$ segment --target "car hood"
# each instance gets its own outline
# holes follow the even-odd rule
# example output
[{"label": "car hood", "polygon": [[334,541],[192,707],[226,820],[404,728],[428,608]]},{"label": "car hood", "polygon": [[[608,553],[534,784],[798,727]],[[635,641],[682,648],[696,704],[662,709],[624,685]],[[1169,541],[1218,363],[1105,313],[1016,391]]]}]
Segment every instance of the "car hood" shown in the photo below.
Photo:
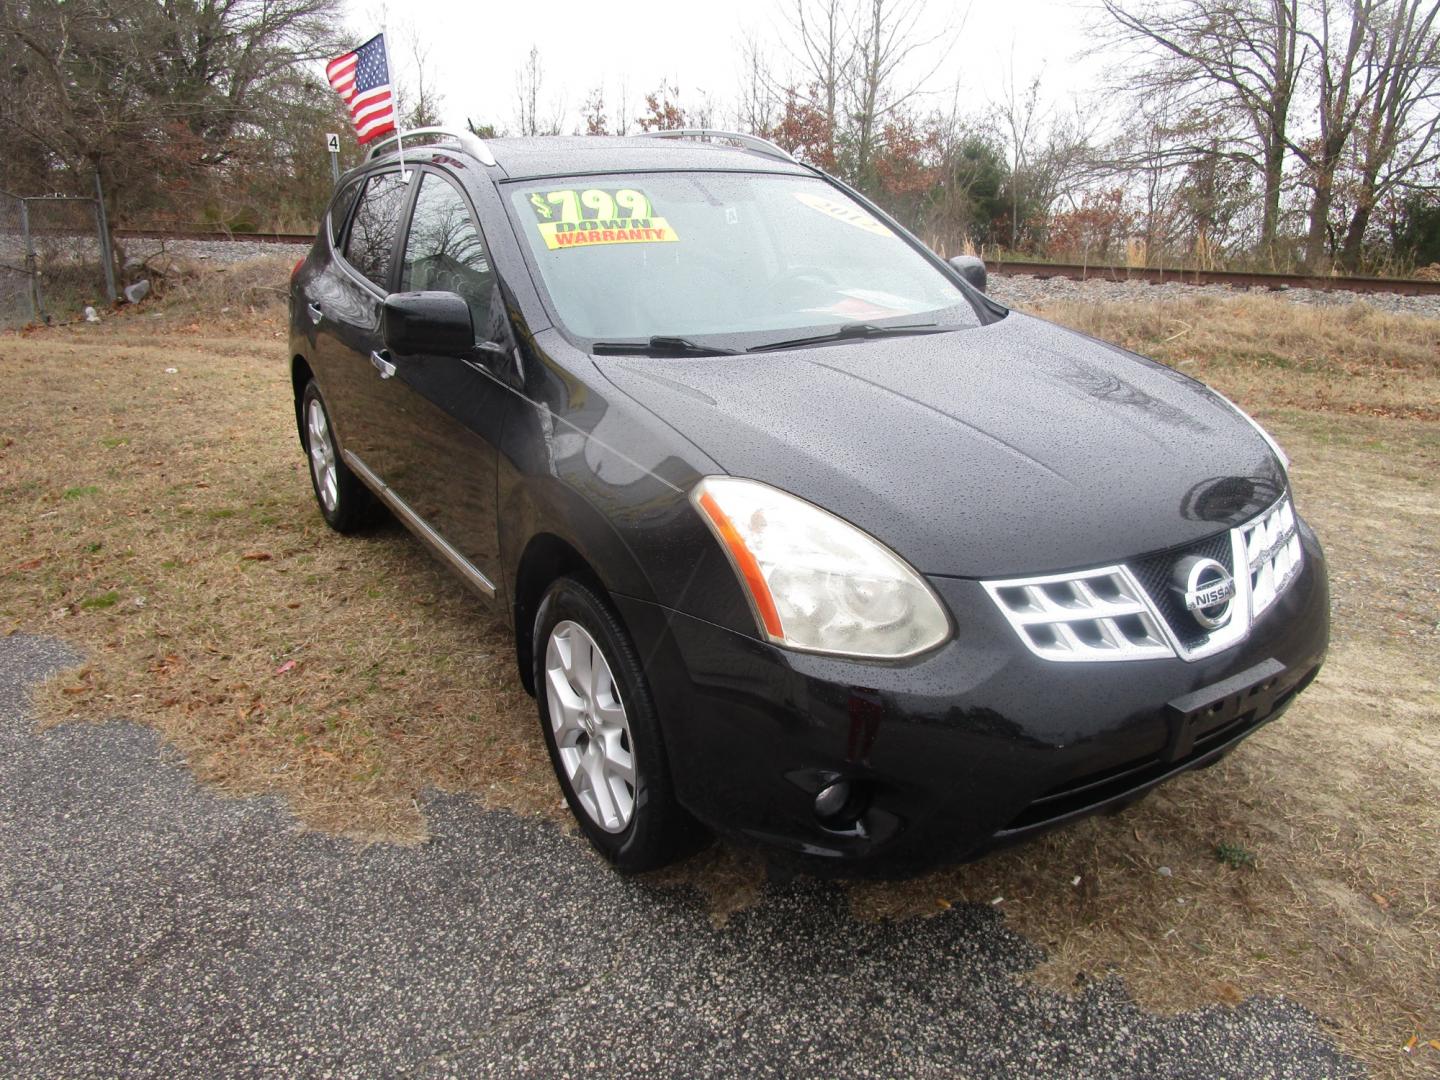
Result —
[{"label": "car hood", "polygon": [[735,357],[663,359],[613,356],[596,361],[610,380],[695,444],[730,474],[763,481],[819,504],[883,541],[923,573],[970,577],[1041,573],[1110,562],[1200,539],[1253,516],[1283,492],[1285,473],[1262,437],[1217,395],[1201,384],[1146,358],[1013,311],[1000,321],[976,329]]}]

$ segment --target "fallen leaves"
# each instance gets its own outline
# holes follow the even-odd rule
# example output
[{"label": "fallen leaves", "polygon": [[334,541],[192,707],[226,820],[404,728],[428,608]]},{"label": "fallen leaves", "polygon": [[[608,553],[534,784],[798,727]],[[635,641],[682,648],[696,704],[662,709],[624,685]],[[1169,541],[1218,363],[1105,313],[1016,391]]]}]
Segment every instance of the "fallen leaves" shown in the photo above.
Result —
[{"label": "fallen leaves", "polygon": [[1217,984],[1217,995],[1222,1002],[1233,1007],[1239,1005],[1244,999],[1244,994],[1235,984],[1225,981]]}]

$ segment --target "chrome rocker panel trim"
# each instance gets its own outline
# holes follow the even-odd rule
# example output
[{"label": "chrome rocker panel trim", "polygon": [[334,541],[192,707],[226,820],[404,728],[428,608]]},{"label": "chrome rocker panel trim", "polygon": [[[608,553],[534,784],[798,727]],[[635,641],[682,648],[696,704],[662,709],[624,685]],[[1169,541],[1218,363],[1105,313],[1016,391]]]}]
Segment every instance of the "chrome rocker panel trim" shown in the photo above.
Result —
[{"label": "chrome rocker panel trim", "polygon": [[379,478],[359,457],[349,450],[342,450],[342,456],[348,466],[361,480],[401,521],[413,533],[444,561],[454,568],[469,585],[488,598],[496,596],[496,587],[485,574],[464,556]]}]

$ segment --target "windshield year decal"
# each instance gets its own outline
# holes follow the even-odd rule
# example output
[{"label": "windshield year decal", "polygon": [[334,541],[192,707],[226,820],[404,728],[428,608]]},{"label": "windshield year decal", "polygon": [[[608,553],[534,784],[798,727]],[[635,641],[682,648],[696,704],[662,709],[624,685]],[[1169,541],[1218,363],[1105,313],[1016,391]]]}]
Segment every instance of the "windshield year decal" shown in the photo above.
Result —
[{"label": "windshield year decal", "polygon": [[665,218],[656,215],[649,199],[644,193],[630,188],[614,189],[593,188],[582,190],[572,189],[531,193],[529,202],[536,216],[537,227],[548,249],[553,250],[600,245],[666,242],[678,241],[678,237]]},{"label": "windshield year decal", "polygon": [[888,229],[872,216],[857,206],[849,205],[809,192],[793,192],[795,199],[805,206],[850,225],[876,235],[887,236],[891,235]]}]

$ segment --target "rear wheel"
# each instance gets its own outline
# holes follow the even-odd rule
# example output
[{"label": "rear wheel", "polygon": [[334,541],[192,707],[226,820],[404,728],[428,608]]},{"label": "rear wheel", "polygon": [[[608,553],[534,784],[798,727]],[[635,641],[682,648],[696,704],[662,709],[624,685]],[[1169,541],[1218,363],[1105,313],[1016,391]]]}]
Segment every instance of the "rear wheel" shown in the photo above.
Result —
[{"label": "rear wheel", "polygon": [[541,602],[534,627],[534,672],[540,718],[553,766],[569,807],[592,845],[623,871],[634,872],[662,866],[693,850],[704,833],[675,800],[658,719],[643,672],[628,634],[599,593],[586,583],[566,576],[554,582]]},{"label": "rear wheel", "polygon": [[346,465],[340,455],[327,409],[316,382],[312,379],[306,384],[301,403],[302,428],[314,493],[323,517],[332,528],[341,533],[352,533],[373,519],[377,506],[374,496]]}]

